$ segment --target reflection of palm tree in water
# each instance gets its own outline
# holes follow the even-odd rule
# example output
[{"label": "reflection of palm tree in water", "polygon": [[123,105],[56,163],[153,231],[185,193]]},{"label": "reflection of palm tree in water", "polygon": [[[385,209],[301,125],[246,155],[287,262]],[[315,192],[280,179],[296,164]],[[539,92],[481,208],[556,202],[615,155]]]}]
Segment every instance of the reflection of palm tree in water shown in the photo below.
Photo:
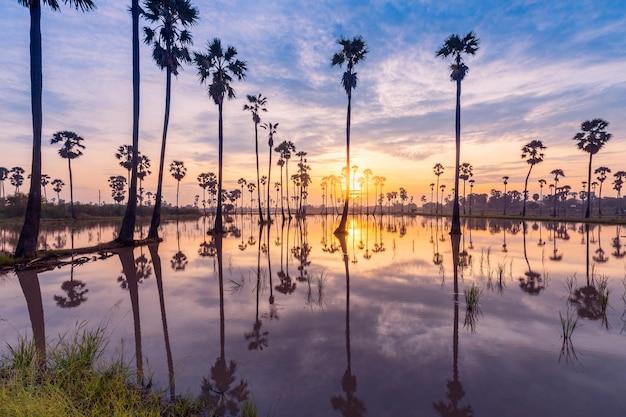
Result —
[{"label": "reflection of palm tree in water", "polygon": [[[436,265],[442,265],[443,261],[443,256],[439,251],[439,240],[438,236],[439,234],[439,217],[436,218],[435,231],[435,236],[433,248],[433,263]],[[442,235],[443,237],[443,232]]]},{"label": "reflection of palm tree in water", "polygon": [[184,271],[188,263],[188,260],[185,254],[181,251],[180,246],[180,237],[178,217],[177,215],[176,224],[176,232],[178,252],[173,255],[171,262],[171,267],[176,271]]},{"label": "reflection of palm tree in water", "polygon": [[[169,338],[165,305],[163,284],[161,259],[158,253],[159,242],[148,244],[149,251],[151,255],[152,263],[154,267],[157,286],[158,290],[161,315],[164,336],[164,340],[166,351],[168,370],[170,394],[170,400],[174,400],[175,396],[175,381],[172,355]],[[142,253],[141,256],[145,256]]]},{"label": "reflection of palm tree in water", "polygon": [[526,278],[519,278],[520,284],[520,288],[525,292],[532,295],[538,295],[545,287],[540,273],[538,273],[531,268],[527,253],[526,237],[527,231],[527,225],[525,221],[523,223],[523,246],[524,256],[527,266],[527,270],[524,274]]},{"label": "reflection of palm tree in water", "polygon": [[217,252],[216,251],[214,239],[211,240],[211,242],[207,242],[206,239],[207,234],[206,231],[206,216],[203,216],[203,242],[199,245],[198,254],[202,257],[212,257],[214,262],[213,261],[214,273],[216,269],[216,263],[215,261]]},{"label": "reflection of palm tree in water", "polygon": [[548,228],[550,228],[552,233],[553,239],[553,253],[550,257],[549,259],[555,261],[561,261],[563,257],[563,255],[558,253],[557,244],[556,245],[557,239],[557,235],[556,231],[557,229],[557,225],[558,224],[554,223]]},{"label": "reflection of palm tree in water", "polygon": [[235,361],[227,362],[225,355],[225,326],[224,303],[224,295],[222,257],[223,256],[222,245],[223,235],[218,233],[215,237],[216,242],[219,286],[220,307],[220,355],[211,368],[210,374],[210,378],[203,378],[201,396],[210,399],[212,404],[219,404],[214,414],[219,415],[225,415],[227,411],[230,415],[239,415],[240,404],[247,399],[249,394],[247,381],[241,380],[237,385],[233,386],[236,381],[236,377],[237,365]]},{"label": "reflection of palm tree in water", "polygon": [[[589,242],[589,227],[585,224],[586,242],[586,286],[577,288],[570,294],[569,301],[572,305],[576,306],[578,316],[592,320],[605,319],[606,313],[600,305],[600,294],[597,288],[593,285],[594,281],[594,277],[590,275]],[[593,260],[597,262],[605,262],[609,259],[604,258],[604,252],[599,245],[599,249],[596,251],[603,260],[599,261],[597,256],[593,256]],[[600,235],[601,225],[598,228],[598,242],[600,246]]]},{"label": "reflection of palm tree in water", "polygon": [[442,416],[455,417],[465,416],[469,417],[474,415],[471,405],[463,406],[459,408],[459,403],[465,394],[459,378],[458,363],[459,337],[458,333],[459,313],[458,269],[458,264],[457,260],[459,255],[460,235],[451,235],[453,257],[454,291],[454,314],[453,337],[453,379],[447,381],[447,404],[442,401],[433,403],[433,407],[438,414]]},{"label": "reflection of palm tree in water", "polygon": [[[601,232],[602,226],[598,224],[598,249],[595,250],[595,255],[591,258],[597,263],[606,263],[609,259],[605,256],[605,252],[601,245]],[[587,276],[589,276],[589,267],[587,267]],[[587,264],[589,264],[589,261],[587,261]]]},{"label": "reflection of palm tree in water", "polygon": [[[369,250],[369,214],[367,214],[366,217],[366,223],[365,227],[366,231],[365,252],[363,256],[363,258],[367,260],[371,259],[372,255]],[[366,208],[369,209],[369,207]]]},{"label": "reflection of palm tree in water", "polygon": [[345,235],[338,235],[342,251],[345,270],[346,282],[346,328],[345,333],[346,341],[347,367],[341,379],[341,386],[346,396],[335,395],[331,396],[331,404],[334,410],[340,410],[343,417],[356,417],[365,415],[366,409],[364,402],[359,398],[354,395],[357,389],[357,381],[356,376],[352,373],[351,362],[350,327],[350,288],[349,265],[349,259]]},{"label": "reflection of palm tree in water", "polygon": [[138,283],[132,247],[121,248],[116,251],[120,259],[122,266],[123,273],[125,277],[122,288],[129,291],[133,317],[135,340],[135,353],[137,372],[137,384],[143,385],[143,361],[142,354],[141,331],[139,306]]},{"label": "reflection of palm tree in water", "polygon": [[[288,269],[289,261],[289,240],[291,219],[289,218],[283,221],[281,229],[281,236],[284,236],[285,222],[287,222],[286,228],[287,230],[287,234],[286,241],[281,238],[281,269],[277,274],[280,280],[280,284],[275,287],[276,290],[283,294],[291,294],[295,291],[296,283],[292,282],[292,278],[290,277]],[[286,267],[283,269],[283,264]]]},{"label": "reflection of palm tree in water", "polygon": [[[61,289],[67,293],[67,297],[54,295],[54,299],[59,307],[66,308],[72,308],[77,307],[88,299],[85,295],[89,290],[85,288],[86,284],[79,280],[74,280],[74,270],[75,266],[74,255],[72,252],[70,268],[70,280],[62,282]],[[71,249],[74,250],[74,229],[72,225],[71,234]]]},{"label": "reflection of palm tree in water", "polygon": [[33,270],[25,270],[23,271],[16,271],[17,276],[25,298],[33,333],[33,338],[35,343],[35,347],[39,360],[40,366],[44,366],[46,361],[46,346],[44,314],[40,285],[37,271]]},{"label": "reflection of palm tree in water", "polygon": [[308,231],[306,217],[297,217],[298,235],[298,246],[295,246],[290,250],[294,258],[299,261],[298,269],[299,273],[297,280],[301,282],[306,282],[308,279],[308,273],[307,269],[311,263],[309,256],[311,251],[311,247],[308,242]]},{"label": "reflection of palm tree in water", "polygon": [[614,248],[614,252],[612,254],[615,258],[621,259],[625,257],[626,256],[626,252],[622,252],[621,249],[622,247],[620,239],[620,233],[621,229],[620,225],[616,225],[616,236],[613,238],[612,243],[612,247]]},{"label": "reflection of palm tree in water", "polygon": [[[269,333],[266,331],[261,332],[262,322],[259,318],[259,302],[261,282],[261,270],[260,266],[261,252],[260,244],[257,253],[257,265],[256,274],[257,278],[256,287],[256,309],[255,320],[253,326],[253,330],[244,334],[245,339],[249,341],[248,348],[250,350],[261,350],[268,346],[267,337]],[[263,224],[259,228],[259,243],[262,240]]]}]

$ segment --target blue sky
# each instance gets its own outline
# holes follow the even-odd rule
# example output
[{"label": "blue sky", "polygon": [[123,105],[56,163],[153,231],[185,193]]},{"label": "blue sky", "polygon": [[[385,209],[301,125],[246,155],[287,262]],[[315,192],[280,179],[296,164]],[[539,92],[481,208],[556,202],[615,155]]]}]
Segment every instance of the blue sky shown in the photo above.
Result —
[{"label": "blue sky", "polygon": [[[600,117],[608,121],[613,138],[594,159],[594,167],[606,165],[614,171],[625,170],[626,103],[626,6],[617,1],[526,1],[266,1],[196,1],[201,20],[192,29],[195,50],[205,49],[208,41],[219,36],[224,44],[235,46],[249,68],[246,80],[235,84],[238,98],[225,104],[225,185],[234,188],[239,177],[254,178],[254,140],[251,116],[241,110],[247,93],[268,96],[268,110],[262,120],[280,124],[278,140],[291,140],[309,155],[315,189],[324,175],[338,174],[345,159],[345,119],[346,95],[340,84],[342,70],[329,66],[339,37],[364,36],[370,52],[358,66],[359,84],[353,95],[352,163],[387,177],[386,191],[403,186],[417,199],[430,191],[428,184],[434,181],[432,166],[440,161],[447,169],[440,179],[452,189],[454,154],[454,114],[455,84],[449,81],[448,62],[434,56],[448,34],[475,31],[481,41],[479,53],[465,60],[470,70],[462,86],[462,160],[472,163],[478,193],[501,186],[501,176],[510,176],[508,189],[522,190],[528,165],[520,158],[523,144],[538,138],[547,146],[544,162],[533,169],[531,193],[539,178],[551,179],[548,173],[557,167],[566,171],[566,182],[577,192],[586,174],[588,155],[577,149],[572,139],[584,120]],[[117,147],[131,142],[131,23],[127,1],[97,1],[98,9],[83,15],[64,5],[60,14],[45,8],[42,14],[44,78],[44,173],[67,182],[66,162],[61,160],[48,140],[57,130],[73,130],[85,138],[85,155],[74,162],[76,200],[97,202],[99,189],[104,201],[111,201],[107,180],[110,175],[126,175],[113,156]],[[0,68],[0,143],[12,151],[0,157],[0,166],[22,166],[30,172],[31,132],[28,47],[29,43],[29,12],[16,1],[4,1],[0,6],[2,64]],[[195,179],[200,172],[217,170],[217,109],[191,67],[186,67],[174,82],[166,161],[183,160],[189,171],[181,186],[181,202],[189,204],[200,190]],[[145,187],[154,191],[163,118],[165,76],[152,61],[149,47],[142,44],[141,117],[140,150],[151,158],[154,166]],[[164,198],[174,202],[175,182],[166,172]],[[267,165],[266,136],[260,132],[261,166]]]}]

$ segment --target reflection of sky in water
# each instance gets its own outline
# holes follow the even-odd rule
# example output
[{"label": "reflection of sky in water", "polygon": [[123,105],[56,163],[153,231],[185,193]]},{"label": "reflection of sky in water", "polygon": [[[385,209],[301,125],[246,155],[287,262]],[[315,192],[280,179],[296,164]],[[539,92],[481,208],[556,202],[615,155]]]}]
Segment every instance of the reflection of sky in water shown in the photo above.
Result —
[{"label": "reflection of sky in water", "polygon": [[[446,382],[453,380],[454,277],[448,221],[425,218],[380,218],[352,222],[346,244],[350,277],[349,339],[346,339],[346,279],[339,241],[332,235],[333,225],[311,216],[304,225],[293,220],[289,229],[272,225],[269,243],[249,219],[235,218],[240,234],[225,238],[223,251],[225,332],[224,351],[226,362],[236,361],[235,379],[246,379],[251,396],[263,414],[272,406],[272,415],[342,415],[331,405],[344,398],[343,409],[364,404],[367,415],[436,415],[432,403],[448,403]],[[464,256],[459,278],[459,292],[475,283],[483,290],[474,334],[464,325],[465,303],[462,293],[459,297],[458,379],[465,393],[456,406],[472,405],[475,415],[514,416],[543,415],[618,415],[626,406],[621,393],[626,373],[623,326],[624,262],[620,227],[595,225],[589,233],[590,272],[609,278],[608,330],[597,320],[581,319],[572,339],[576,356],[558,358],[561,350],[559,313],[567,313],[567,279],[574,276],[575,288],[586,286],[586,235],[580,226],[527,224],[525,259],[523,227],[519,224],[475,220],[471,232],[466,226],[460,249]],[[216,259],[199,254],[213,251],[201,220],[164,225],[159,252],[163,270],[164,301],[177,392],[197,395],[220,354],[220,302]],[[75,266],[73,273],[68,266],[39,274],[47,338],[53,339],[84,319],[94,324],[107,320],[111,349],[121,349],[130,363],[134,364],[135,344],[132,308],[119,256]],[[147,247],[134,249],[134,258],[143,260],[144,277],[139,284],[139,305],[144,372],[160,387],[167,389],[168,367],[158,288],[150,252]],[[32,334],[24,296],[16,277],[9,273],[1,281],[0,338],[11,343],[21,334]],[[66,296],[60,285],[69,280],[85,282],[86,300],[76,308],[59,308],[53,296]],[[110,240],[117,227],[95,226],[73,233],[76,247]],[[266,253],[261,254],[258,320],[256,274],[259,239],[271,256],[271,286]],[[45,231],[46,241],[71,242],[71,231],[66,229]],[[357,390],[344,383],[349,359]],[[261,350],[247,349],[258,334]],[[11,246],[11,232],[6,232],[2,245]],[[535,285],[519,285],[536,276]]]}]

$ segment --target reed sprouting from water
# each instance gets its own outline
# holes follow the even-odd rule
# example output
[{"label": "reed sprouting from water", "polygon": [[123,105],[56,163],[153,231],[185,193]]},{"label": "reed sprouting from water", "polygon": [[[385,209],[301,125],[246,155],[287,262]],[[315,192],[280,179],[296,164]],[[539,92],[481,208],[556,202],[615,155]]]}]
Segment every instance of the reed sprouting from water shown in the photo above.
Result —
[{"label": "reed sprouting from water", "polygon": [[565,316],[559,310],[559,315],[561,326],[561,337],[564,339],[570,339],[574,331],[578,326],[578,320],[579,318],[577,314],[568,309]]}]

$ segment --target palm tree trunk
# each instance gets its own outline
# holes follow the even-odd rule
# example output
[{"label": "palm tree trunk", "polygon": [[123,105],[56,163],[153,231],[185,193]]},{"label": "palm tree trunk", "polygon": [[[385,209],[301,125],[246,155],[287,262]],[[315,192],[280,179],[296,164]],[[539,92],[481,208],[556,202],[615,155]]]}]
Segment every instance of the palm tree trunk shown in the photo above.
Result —
[{"label": "palm tree trunk", "polygon": [[281,211],[283,219],[284,221],[285,215],[284,207],[283,184],[283,170],[281,165],[281,170],[280,189],[280,195]]},{"label": "palm tree trunk", "polygon": [[460,159],[460,138],[461,116],[460,107],[461,85],[461,80],[459,79],[455,82],[457,83],[456,106],[455,136],[456,150],[455,168],[454,191],[454,196],[453,209],[452,222],[450,234],[453,235],[461,235],[460,220],[460,215],[458,194]]},{"label": "palm tree trunk", "polygon": [[[255,153],[256,157],[257,189],[258,204],[259,220],[260,224],[263,224],[263,217],[261,205],[261,198],[260,179],[259,158],[258,135],[258,123],[255,122]],[[252,201],[251,203],[251,212],[252,210]]]},{"label": "palm tree trunk", "polygon": [[290,210],[289,195],[289,185],[288,164],[288,159],[285,159],[285,172],[286,194],[287,210],[289,219],[293,218],[292,217]]},{"label": "palm tree trunk", "polygon": [[[137,197],[137,172],[138,158],[139,136],[140,80],[140,75],[139,34],[139,0],[132,0],[131,10],[132,16],[132,43],[133,65],[133,107],[132,158],[133,166],[130,181],[129,196],[127,205],[118,236],[116,240],[122,242],[129,242],[133,240],[136,217]],[[141,189],[141,182],[139,186]]]},{"label": "palm tree trunk", "polygon": [[31,90],[31,102],[33,137],[31,180],[24,221],[14,256],[31,258],[35,256],[40,225],[41,209],[41,147],[42,125],[42,54],[41,31],[41,7],[40,0],[31,0],[29,9],[30,15],[30,68]]},{"label": "palm tree trunk", "polygon": [[157,189],[155,203],[149,231],[148,238],[153,239],[158,239],[158,228],[160,224],[162,193],[162,187],[165,153],[170,110],[171,88],[171,70],[166,67],[166,91],[165,106],[164,123],[162,135],[162,140],[158,176]]},{"label": "palm tree trunk", "polygon": [[76,219],[76,217],[73,200],[73,184],[71,164],[71,160],[69,157],[68,160],[69,177],[70,185],[70,205],[71,215],[72,219]]},{"label": "palm tree trunk", "polygon": [[602,189],[603,181],[600,182],[598,201],[598,211],[599,217],[602,217],[601,205],[602,197]]},{"label": "palm tree trunk", "polygon": [[222,191],[223,169],[223,113],[222,115],[223,105],[222,98],[218,105],[218,177],[218,186],[217,207],[217,211],[215,220],[215,224],[214,228],[216,233],[223,233],[222,220]]},{"label": "palm tree trunk", "polygon": [[[272,156],[272,147],[270,144],[269,149],[269,163],[268,168],[267,191],[267,220],[268,226],[271,222],[271,203],[270,205],[271,197],[271,178]],[[269,230],[269,225],[268,227],[268,232]]]},{"label": "palm tree trunk", "polygon": [[526,209],[527,195],[528,194],[527,189],[529,177],[530,176],[533,165],[531,164],[525,180],[524,194],[523,209],[522,213],[522,217],[525,217],[526,213]]},{"label": "palm tree trunk", "polygon": [[350,137],[351,115],[351,88],[348,92],[348,104],[347,108],[346,129],[346,193],[346,197],[344,203],[341,220],[339,225],[335,231],[335,234],[347,234],[346,228],[349,205],[350,189]]},{"label": "palm tree trunk", "polygon": [[586,208],[585,217],[586,219],[590,218],[590,196],[591,178],[592,162],[592,158],[593,154],[591,152],[590,154],[588,170],[588,179],[587,184],[588,188],[587,193],[587,204]]},{"label": "palm tree trunk", "polygon": [[177,183],[176,201],[176,208],[177,216],[179,213],[179,190],[180,180],[178,180]]}]

